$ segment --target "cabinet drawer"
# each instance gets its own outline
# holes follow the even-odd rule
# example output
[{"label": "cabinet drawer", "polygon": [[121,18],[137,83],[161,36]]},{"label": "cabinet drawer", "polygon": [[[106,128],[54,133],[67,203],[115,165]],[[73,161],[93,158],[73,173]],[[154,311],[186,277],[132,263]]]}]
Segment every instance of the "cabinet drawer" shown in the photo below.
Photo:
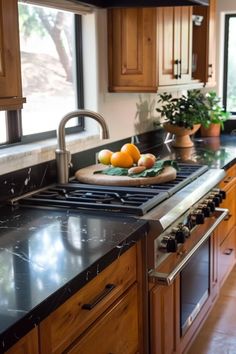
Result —
[{"label": "cabinet drawer", "polygon": [[[40,324],[40,341],[41,353],[45,354],[60,353],[64,350],[90,325],[131,285],[136,281],[136,246],[133,246],[97,276],[50,315]],[[95,306],[92,306],[92,309],[84,309],[84,304],[94,304],[99,297],[101,297]],[[110,284],[115,286],[110,292],[106,287]]]},{"label": "cabinet drawer", "polygon": [[119,354],[131,354],[138,353],[138,313],[137,308],[138,304],[137,289],[137,284],[135,284],[99,321],[91,328],[88,331],[71,349],[65,352],[68,354],[102,354],[106,353]]},{"label": "cabinet drawer", "polygon": [[219,229],[219,244],[221,244],[225,238],[235,225],[235,210],[236,212],[235,203],[236,183],[236,178],[228,176],[224,180],[221,184],[221,188],[226,191],[226,199],[221,203],[220,207],[229,209],[229,214],[227,218],[220,224]]},{"label": "cabinet drawer", "polygon": [[235,263],[235,257],[236,253],[235,250],[236,240],[235,242],[236,234],[236,228],[234,227],[230,233],[224,241],[220,247],[219,251],[218,264],[218,271],[220,286],[221,286],[224,281]]}]

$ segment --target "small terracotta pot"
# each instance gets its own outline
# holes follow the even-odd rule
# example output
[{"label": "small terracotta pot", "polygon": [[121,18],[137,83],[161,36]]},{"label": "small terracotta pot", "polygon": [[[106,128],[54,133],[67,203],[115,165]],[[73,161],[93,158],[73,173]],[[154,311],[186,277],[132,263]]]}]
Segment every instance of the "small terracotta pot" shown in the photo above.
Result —
[{"label": "small terracotta pot", "polygon": [[220,124],[213,124],[213,123],[207,128],[206,128],[203,126],[201,126],[200,132],[202,137],[216,137],[220,135],[220,132],[221,128]]},{"label": "small terracotta pot", "polygon": [[167,122],[163,124],[164,129],[168,132],[175,135],[175,139],[172,144],[173,147],[182,148],[188,147],[192,147],[193,145],[193,143],[190,137],[192,135],[199,129],[201,125],[196,123],[192,129],[188,129],[171,124]]}]

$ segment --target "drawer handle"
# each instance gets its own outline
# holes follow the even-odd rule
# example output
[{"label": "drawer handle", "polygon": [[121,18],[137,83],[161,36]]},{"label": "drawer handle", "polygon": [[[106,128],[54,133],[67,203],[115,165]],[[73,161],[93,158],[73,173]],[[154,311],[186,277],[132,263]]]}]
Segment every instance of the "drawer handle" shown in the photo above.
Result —
[{"label": "drawer handle", "polygon": [[226,255],[231,255],[233,251],[233,248],[229,248],[225,250],[224,253]]},{"label": "drawer handle", "polygon": [[84,304],[82,307],[82,309],[91,310],[100,302],[116,287],[114,284],[107,284],[105,287],[105,289],[89,303]]}]

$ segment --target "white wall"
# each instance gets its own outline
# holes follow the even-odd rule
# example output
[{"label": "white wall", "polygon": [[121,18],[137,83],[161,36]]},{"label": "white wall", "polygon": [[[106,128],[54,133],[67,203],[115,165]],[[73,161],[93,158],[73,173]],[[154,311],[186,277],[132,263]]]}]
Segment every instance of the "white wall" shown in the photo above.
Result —
[{"label": "white wall", "polygon": [[[85,107],[91,109],[97,110],[106,120],[109,126],[110,134],[113,139],[118,139],[127,137],[153,129],[153,121],[157,115],[155,110],[157,98],[157,94],[119,93],[108,93],[108,74],[107,51],[107,31],[106,10],[97,10],[95,20],[92,21],[93,15],[86,15],[84,18],[84,23],[86,30],[84,37],[84,45],[83,49],[84,53],[85,87]],[[94,52],[93,43],[96,42],[96,49]],[[95,96],[97,93],[97,101]],[[95,29],[91,26],[94,25]],[[96,75],[94,72],[96,69]]]}]

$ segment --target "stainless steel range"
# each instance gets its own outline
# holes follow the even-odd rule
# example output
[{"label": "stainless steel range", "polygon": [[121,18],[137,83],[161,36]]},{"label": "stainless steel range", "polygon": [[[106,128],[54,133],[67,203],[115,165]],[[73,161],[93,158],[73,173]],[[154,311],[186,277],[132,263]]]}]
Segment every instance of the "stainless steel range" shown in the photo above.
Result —
[{"label": "stainless steel range", "polygon": [[[180,163],[176,178],[173,182],[137,187],[115,187],[80,184],[75,181],[65,184],[59,184],[17,200],[22,205],[40,207],[56,207],[68,209],[88,210],[98,212],[111,212],[143,219],[149,222],[149,231],[147,237],[147,263],[149,282],[168,286],[172,284],[176,277],[180,276],[181,289],[180,300],[181,324],[181,337],[186,332],[209,295],[210,261],[210,236],[219,223],[226,217],[228,211],[219,208],[222,201],[225,197],[225,193],[216,187],[226,174],[223,170],[210,169],[206,166]],[[195,264],[200,264],[200,274],[199,269]]]}]

